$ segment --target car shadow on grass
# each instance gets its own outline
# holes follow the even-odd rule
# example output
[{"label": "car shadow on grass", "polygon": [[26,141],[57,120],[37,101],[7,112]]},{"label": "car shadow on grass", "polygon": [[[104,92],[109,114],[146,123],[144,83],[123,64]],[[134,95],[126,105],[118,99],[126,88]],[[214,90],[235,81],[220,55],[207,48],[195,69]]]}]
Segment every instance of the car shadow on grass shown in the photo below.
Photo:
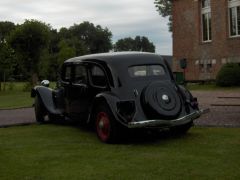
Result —
[{"label": "car shadow on grass", "polygon": [[176,140],[180,139],[184,139],[193,138],[194,134],[189,132],[188,132],[185,134],[176,134],[172,132],[168,129],[158,130],[149,130],[143,129],[145,130],[133,130],[128,133],[127,137],[124,137],[120,143],[121,144],[153,144],[160,143],[168,141]]},{"label": "car shadow on grass", "polygon": [[[190,130],[184,134],[176,134],[171,131],[168,129],[139,129],[130,129],[124,128],[120,133],[117,142],[113,144],[127,145],[132,144],[151,144],[158,143],[175,140],[182,139],[190,139],[194,138],[200,134],[192,133],[191,130]],[[57,120],[59,121],[50,122],[46,122],[43,124],[52,124],[58,126],[67,126],[75,128],[83,132],[91,134],[93,133],[96,134],[95,130],[94,128],[82,123],[70,120],[60,120],[62,121]],[[97,134],[96,137],[97,139]]]}]

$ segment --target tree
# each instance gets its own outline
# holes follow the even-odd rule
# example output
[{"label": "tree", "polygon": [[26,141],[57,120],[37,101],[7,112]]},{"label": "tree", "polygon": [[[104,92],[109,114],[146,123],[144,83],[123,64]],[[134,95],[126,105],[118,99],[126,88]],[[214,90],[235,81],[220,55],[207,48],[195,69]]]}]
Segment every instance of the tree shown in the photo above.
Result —
[{"label": "tree", "polygon": [[75,48],[70,46],[63,40],[61,42],[60,40],[59,46],[60,52],[59,50],[58,57],[58,64],[61,65],[65,60],[76,56],[76,50]]},{"label": "tree", "polygon": [[59,34],[56,29],[51,29],[50,32],[49,43],[49,47],[48,47],[50,55],[51,54],[57,54],[59,50],[58,45],[59,41],[60,43],[60,38]]},{"label": "tree", "polygon": [[0,43],[6,42],[6,39],[8,35],[9,35],[11,31],[15,29],[15,24],[11,22],[6,21],[2,22],[4,21],[0,22]]},{"label": "tree", "polygon": [[114,51],[132,51],[136,50],[135,46],[135,42],[134,39],[133,39],[129,37],[128,38],[120,39],[115,43],[114,47]]},{"label": "tree", "polygon": [[14,53],[13,49],[9,46],[6,40],[11,31],[15,29],[15,27],[14,23],[6,21],[2,22],[0,22],[0,91],[2,90],[2,84],[1,82],[4,82],[3,86],[3,90],[5,90],[5,81],[8,75],[12,72],[15,59]]},{"label": "tree", "polygon": [[172,32],[172,1],[174,0],[155,0],[154,2],[155,6],[157,9],[157,10],[162,17],[167,17],[167,16],[169,17],[169,21],[168,25],[169,27],[169,31]]},{"label": "tree", "polygon": [[138,51],[151,52],[155,52],[155,47],[153,43],[149,41],[147,37],[143,36],[136,36],[135,39],[134,39],[130,37],[122,39],[120,39],[115,43],[114,47],[114,51]]},{"label": "tree", "polygon": [[87,51],[87,53],[95,53],[108,52],[112,47],[111,39],[112,35],[112,33],[106,28],[103,29],[100,25],[95,26],[95,25],[87,21],[80,24],[75,24],[69,28],[69,33],[66,32],[66,29],[63,29],[62,32],[65,36],[69,36],[77,38],[78,42],[82,42],[85,46]]},{"label": "tree", "polygon": [[3,83],[3,90],[5,90],[5,83],[8,76],[12,73],[13,69],[13,67],[15,64],[16,59],[15,56],[13,49],[6,43],[0,43],[0,92],[2,89],[2,81]]},{"label": "tree", "polygon": [[[0,54],[1,58],[0,61],[1,65],[0,80],[3,79],[3,74],[10,74],[3,71],[3,63],[10,62],[10,57],[15,57],[13,67],[5,69],[13,69],[13,75],[21,75],[25,81],[29,77],[31,77],[31,84],[36,85],[39,76],[42,78],[54,79],[59,68],[63,61],[71,57],[94,53],[109,52],[112,48],[112,41],[111,43],[112,33],[107,28],[103,28],[99,25],[95,25],[89,22],[84,22],[79,24],[75,24],[69,28],[61,28],[59,32],[43,22],[35,20],[26,20],[23,24],[14,26],[16,25],[11,22],[0,22]],[[5,64],[4,67],[8,67]]]},{"label": "tree", "polygon": [[42,51],[47,47],[49,43],[50,33],[50,27],[44,23],[36,20],[27,20],[23,23],[25,24],[20,25],[14,30],[12,32],[9,37],[9,42],[17,54],[18,57],[20,61],[20,64],[22,64],[25,71],[26,72],[30,72],[30,74],[32,78],[32,85],[33,85],[37,84],[38,78],[38,65],[40,60],[41,54]]}]

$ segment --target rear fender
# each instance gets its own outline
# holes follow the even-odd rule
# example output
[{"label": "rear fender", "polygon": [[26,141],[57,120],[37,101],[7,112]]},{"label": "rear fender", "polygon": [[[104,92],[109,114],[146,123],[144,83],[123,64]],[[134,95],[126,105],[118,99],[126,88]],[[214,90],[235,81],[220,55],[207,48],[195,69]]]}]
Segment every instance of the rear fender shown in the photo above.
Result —
[{"label": "rear fender", "polygon": [[60,110],[56,108],[53,97],[53,90],[49,88],[42,86],[36,86],[32,89],[31,93],[31,97],[34,97],[39,96],[41,99],[46,109],[50,114],[60,115],[63,113]]},{"label": "rear fender", "polygon": [[108,106],[109,109],[112,113],[115,119],[118,121],[122,124],[126,126],[126,124],[120,120],[117,114],[117,102],[119,102],[119,98],[118,97],[111,93],[99,93],[95,98],[92,106],[90,110],[90,113],[88,119],[88,123],[92,123],[94,117],[95,111],[98,105],[103,103]]}]

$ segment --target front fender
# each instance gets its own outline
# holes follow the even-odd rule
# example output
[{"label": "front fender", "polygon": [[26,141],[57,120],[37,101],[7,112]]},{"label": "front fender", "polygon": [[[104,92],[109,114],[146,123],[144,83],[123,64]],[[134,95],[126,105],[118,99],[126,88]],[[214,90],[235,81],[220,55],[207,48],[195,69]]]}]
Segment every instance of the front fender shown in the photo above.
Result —
[{"label": "front fender", "polygon": [[48,112],[51,114],[61,115],[63,113],[58,109],[56,108],[53,97],[53,90],[49,88],[42,86],[36,86],[32,89],[31,96],[31,97],[35,97],[36,96],[40,97],[43,103],[43,104]]}]

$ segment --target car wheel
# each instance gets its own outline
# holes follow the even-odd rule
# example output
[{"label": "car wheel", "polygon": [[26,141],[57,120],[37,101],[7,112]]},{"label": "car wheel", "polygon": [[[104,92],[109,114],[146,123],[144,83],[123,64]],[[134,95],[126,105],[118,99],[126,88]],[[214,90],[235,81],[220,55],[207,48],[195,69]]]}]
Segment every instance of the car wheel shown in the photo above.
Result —
[{"label": "car wheel", "polygon": [[105,106],[99,106],[96,111],[95,116],[95,123],[96,131],[97,135],[102,142],[109,143],[113,143],[117,141],[117,132],[118,128],[117,127],[117,123],[111,111]]},{"label": "car wheel", "polygon": [[64,116],[54,114],[50,114],[49,112],[48,117],[49,122],[54,123],[60,123],[64,122],[65,119]]},{"label": "car wheel", "polygon": [[171,129],[172,134],[177,135],[182,135],[186,133],[193,125],[193,122],[188,123],[183,125],[177,126],[170,128],[170,131]]},{"label": "car wheel", "polygon": [[39,96],[36,96],[35,99],[35,105],[34,107],[36,120],[37,122],[42,123],[45,121],[46,111],[44,106],[43,105],[41,100]]}]

